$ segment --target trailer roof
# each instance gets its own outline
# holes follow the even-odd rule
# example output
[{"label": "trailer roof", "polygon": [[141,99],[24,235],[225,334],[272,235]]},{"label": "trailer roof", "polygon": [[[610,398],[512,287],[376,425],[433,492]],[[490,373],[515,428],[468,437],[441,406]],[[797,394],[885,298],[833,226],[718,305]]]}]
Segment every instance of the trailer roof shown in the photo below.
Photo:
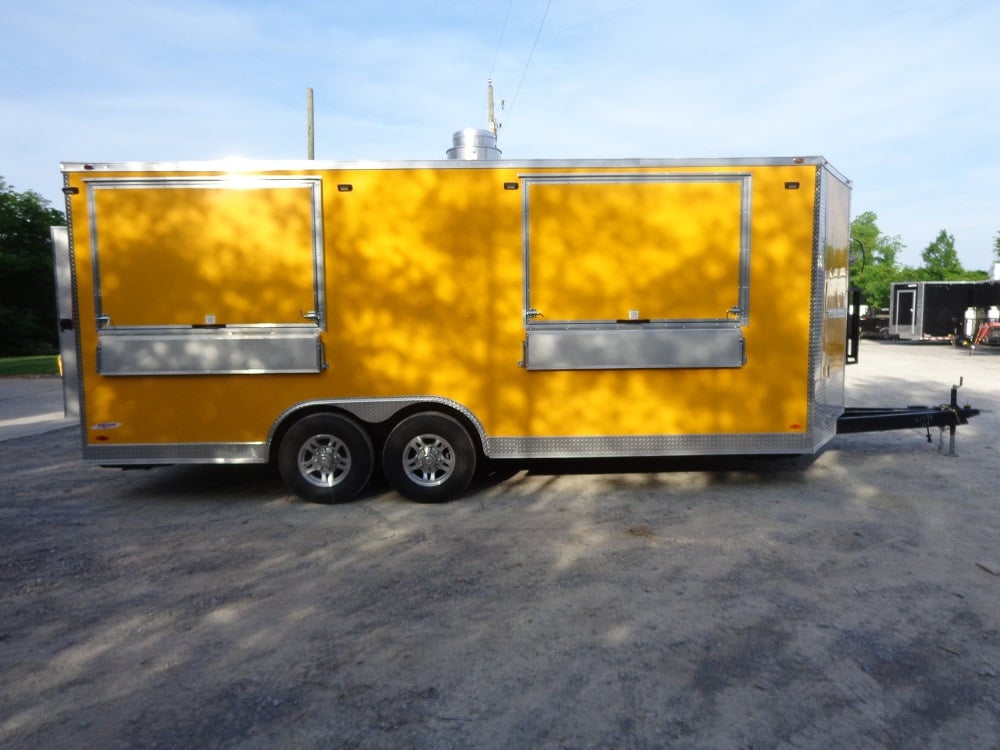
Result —
[{"label": "trailer roof", "polygon": [[291,170],[297,171],[335,169],[369,169],[373,170],[433,168],[437,169],[556,168],[628,168],[741,167],[807,165],[816,165],[826,167],[845,183],[851,183],[821,156],[797,156],[793,157],[709,158],[642,158],[596,159],[458,160],[343,161],[329,160],[275,160],[229,159],[197,161],[151,161],[95,162],[69,161],[61,163],[61,172],[207,172]]}]

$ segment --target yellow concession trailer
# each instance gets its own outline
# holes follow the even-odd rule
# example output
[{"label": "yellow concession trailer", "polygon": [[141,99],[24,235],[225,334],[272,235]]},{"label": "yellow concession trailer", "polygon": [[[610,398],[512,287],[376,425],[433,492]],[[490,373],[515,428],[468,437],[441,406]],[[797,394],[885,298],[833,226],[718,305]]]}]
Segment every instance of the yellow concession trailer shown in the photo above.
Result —
[{"label": "yellow concession trailer", "polygon": [[835,435],[843,409],[848,312],[849,182],[820,157],[708,160],[161,163],[67,163],[62,166],[69,227],[54,234],[71,312],[61,319],[68,381],[77,385],[85,461],[105,465],[276,462],[290,490],[323,503],[347,500],[364,488],[378,463],[395,489],[416,500],[437,501],[462,493],[483,458],[606,457],[713,454],[814,453]]}]

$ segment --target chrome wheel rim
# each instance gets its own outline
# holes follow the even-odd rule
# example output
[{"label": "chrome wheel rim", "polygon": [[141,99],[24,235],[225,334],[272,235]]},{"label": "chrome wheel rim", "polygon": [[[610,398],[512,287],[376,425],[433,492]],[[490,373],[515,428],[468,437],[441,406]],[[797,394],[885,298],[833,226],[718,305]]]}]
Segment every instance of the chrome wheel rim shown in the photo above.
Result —
[{"label": "chrome wheel rim", "polygon": [[299,449],[297,462],[300,473],[310,483],[319,487],[334,487],[345,479],[351,468],[351,456],[347,445],[335,436],[327,434],[311,436]]},{"label": "chrome wheel rim", "polygon": [[422,487],[434,487],[439,486],[449,479],[454,472],[456,459],[454,449],[448,441],[437,435],[427,434],[414,437],[406,446],[403,452],[402,462],[404,471],[413,483]]}]

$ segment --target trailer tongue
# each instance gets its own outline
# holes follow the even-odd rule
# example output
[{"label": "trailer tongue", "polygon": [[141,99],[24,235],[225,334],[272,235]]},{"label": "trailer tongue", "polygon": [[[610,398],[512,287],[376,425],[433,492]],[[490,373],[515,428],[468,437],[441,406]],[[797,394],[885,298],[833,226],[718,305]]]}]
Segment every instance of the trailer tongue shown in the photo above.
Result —
[{"label": "trailer tongue", "polygon": [[962,385],[963,379],[957,385],[952,385],[949,403],[934,407],[926,406],[909,406],[896,408],[886,407],[847,407],[837,421],[837,434],[846,434],[903,429],[922,428],[926,429],[928,442],[932,442],[930,427],[940,428],[941,441],[938,449],[943,452],[943,437],[945,428],[949,428],[949,446],[948,455],[955,456],[955,439],[957,426],[967,424],[970,418],[980,414],[980,410],[972,408],[970,405],[958,406],[957,389]]}]

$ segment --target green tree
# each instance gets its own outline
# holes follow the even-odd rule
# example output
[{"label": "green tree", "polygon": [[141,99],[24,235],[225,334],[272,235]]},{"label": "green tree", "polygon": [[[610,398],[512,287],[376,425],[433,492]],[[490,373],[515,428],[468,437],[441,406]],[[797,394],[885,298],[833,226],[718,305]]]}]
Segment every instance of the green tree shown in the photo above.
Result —
[{"label": "green tree", "polygon": [[928,245],[920,254],[924,264],[921,270],[922,280],[954,280],[962,278],[966,273],[960,261],[955,247],[954,236],[942,229],[935,240]]},{"label": "green tree", "polygon": [[897,258],[904,246],[898,236],[887,236],[882,234],[877,225],[877,214],[869,211],[858,215],[851,223],[851,232],[852,244],[855,249],[851,271],[852,284],[862,289],[862,296],[865,304],[872,308],[883,308],[889,305],[891,282],[899,280],[900,270]]},{"label": "green tree", "polygon": [[65,223],[64,215],[33,191],[17,192],[0,177],[0,356],[54,353],[57,341],[55,298],[50,227]]},{"label": "green tree", "polygon": [[1000,232],[997,232],[997,235],[994,239],[994,259],[996,262],[1000,262]]}]

